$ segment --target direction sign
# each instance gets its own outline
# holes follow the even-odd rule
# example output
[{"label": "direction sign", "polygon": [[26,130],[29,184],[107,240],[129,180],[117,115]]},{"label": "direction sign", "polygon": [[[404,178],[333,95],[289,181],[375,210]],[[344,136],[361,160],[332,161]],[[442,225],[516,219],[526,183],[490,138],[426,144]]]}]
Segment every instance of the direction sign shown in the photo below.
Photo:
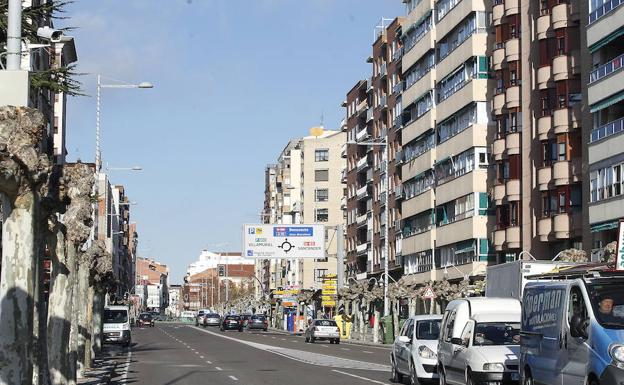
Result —
[{"label": "direction sign", "polygon": [[436,298],[436,296],[431,286],[428,286],[425,290],[422,296],[423,299],[432,299]]},{"label": "direction sign", "polygon": [[272,258],[284,258],[293,259],[306,258],[325,259],[325,229],[324,225],[273,225],[262,224],[260,225],[244,225],[243,255],[248,258],[257,258],[261,259]]},{"label": "direction sign", "polygon": [[337,284],[336,275],[327,275],[323,277],[322,286],[322,307],[331,307],[336,306]]}]

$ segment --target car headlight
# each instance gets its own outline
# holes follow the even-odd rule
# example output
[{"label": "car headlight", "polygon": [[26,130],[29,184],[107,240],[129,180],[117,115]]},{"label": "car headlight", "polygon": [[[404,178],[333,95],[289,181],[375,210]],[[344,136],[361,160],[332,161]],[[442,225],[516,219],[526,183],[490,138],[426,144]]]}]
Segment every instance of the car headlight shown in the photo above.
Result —
[{"label": "car headlight", "polygon": [[418,348],[418,353],[420,357],[425,358],[435,358],[436,356],[435,352],[434,352],[428,347],[423,345]]},{"label": "car headlight", "polygon": [[505,366],[501,363],[485,363],[483,366],[483,370],[485,371],[498,372],[502,372],[505,370]]},{"label": "car headlight", "polygon": [[614,362],[615,365],[621,368],[624,368],[624,345],[617,344],[613,344],[609,349],[609,353]]}]

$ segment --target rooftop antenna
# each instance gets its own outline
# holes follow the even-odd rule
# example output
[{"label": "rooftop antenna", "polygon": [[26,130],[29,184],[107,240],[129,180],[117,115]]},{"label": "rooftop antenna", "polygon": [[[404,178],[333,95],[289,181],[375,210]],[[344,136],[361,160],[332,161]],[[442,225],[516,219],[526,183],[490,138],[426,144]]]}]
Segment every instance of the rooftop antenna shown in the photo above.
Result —
[{"label": "rooftop antenna", "polygon": [[320,127],[324,127],[324,113],[322,110],[320,122]]}]

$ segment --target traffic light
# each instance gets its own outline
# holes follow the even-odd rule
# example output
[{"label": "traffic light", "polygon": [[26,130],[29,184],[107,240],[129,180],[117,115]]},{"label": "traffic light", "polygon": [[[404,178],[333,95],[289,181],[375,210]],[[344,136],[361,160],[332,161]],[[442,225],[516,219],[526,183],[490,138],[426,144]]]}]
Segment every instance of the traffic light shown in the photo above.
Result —
[{"label": "traffic light", "polygon": [[225,277],[225,266],[223,265],[218,265],[218,276],[221,277]]}]

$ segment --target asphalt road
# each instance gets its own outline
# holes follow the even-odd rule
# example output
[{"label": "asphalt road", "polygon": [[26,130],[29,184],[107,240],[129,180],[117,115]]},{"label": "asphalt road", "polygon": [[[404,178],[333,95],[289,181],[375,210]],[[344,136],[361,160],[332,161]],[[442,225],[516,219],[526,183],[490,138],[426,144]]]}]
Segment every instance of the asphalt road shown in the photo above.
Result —
[{"label": "asphalt road", "polygon": [[120,385],[129,384],[153,385],[212,384],[218,385],[285,384],[311,385],[342,384],[368,385],[375,384],[390,384],[389,349],[385,348],[347,344],[334,345],[327,342],[305,343],[302,336],[285,335],[269,331],[239,332],[235,331],[221,332],[216,328],[205,328],[173,324],[160,324],[153,328],[133,329],[133,345],[126,353],[126,360],[121,360],[112,383]]}]

